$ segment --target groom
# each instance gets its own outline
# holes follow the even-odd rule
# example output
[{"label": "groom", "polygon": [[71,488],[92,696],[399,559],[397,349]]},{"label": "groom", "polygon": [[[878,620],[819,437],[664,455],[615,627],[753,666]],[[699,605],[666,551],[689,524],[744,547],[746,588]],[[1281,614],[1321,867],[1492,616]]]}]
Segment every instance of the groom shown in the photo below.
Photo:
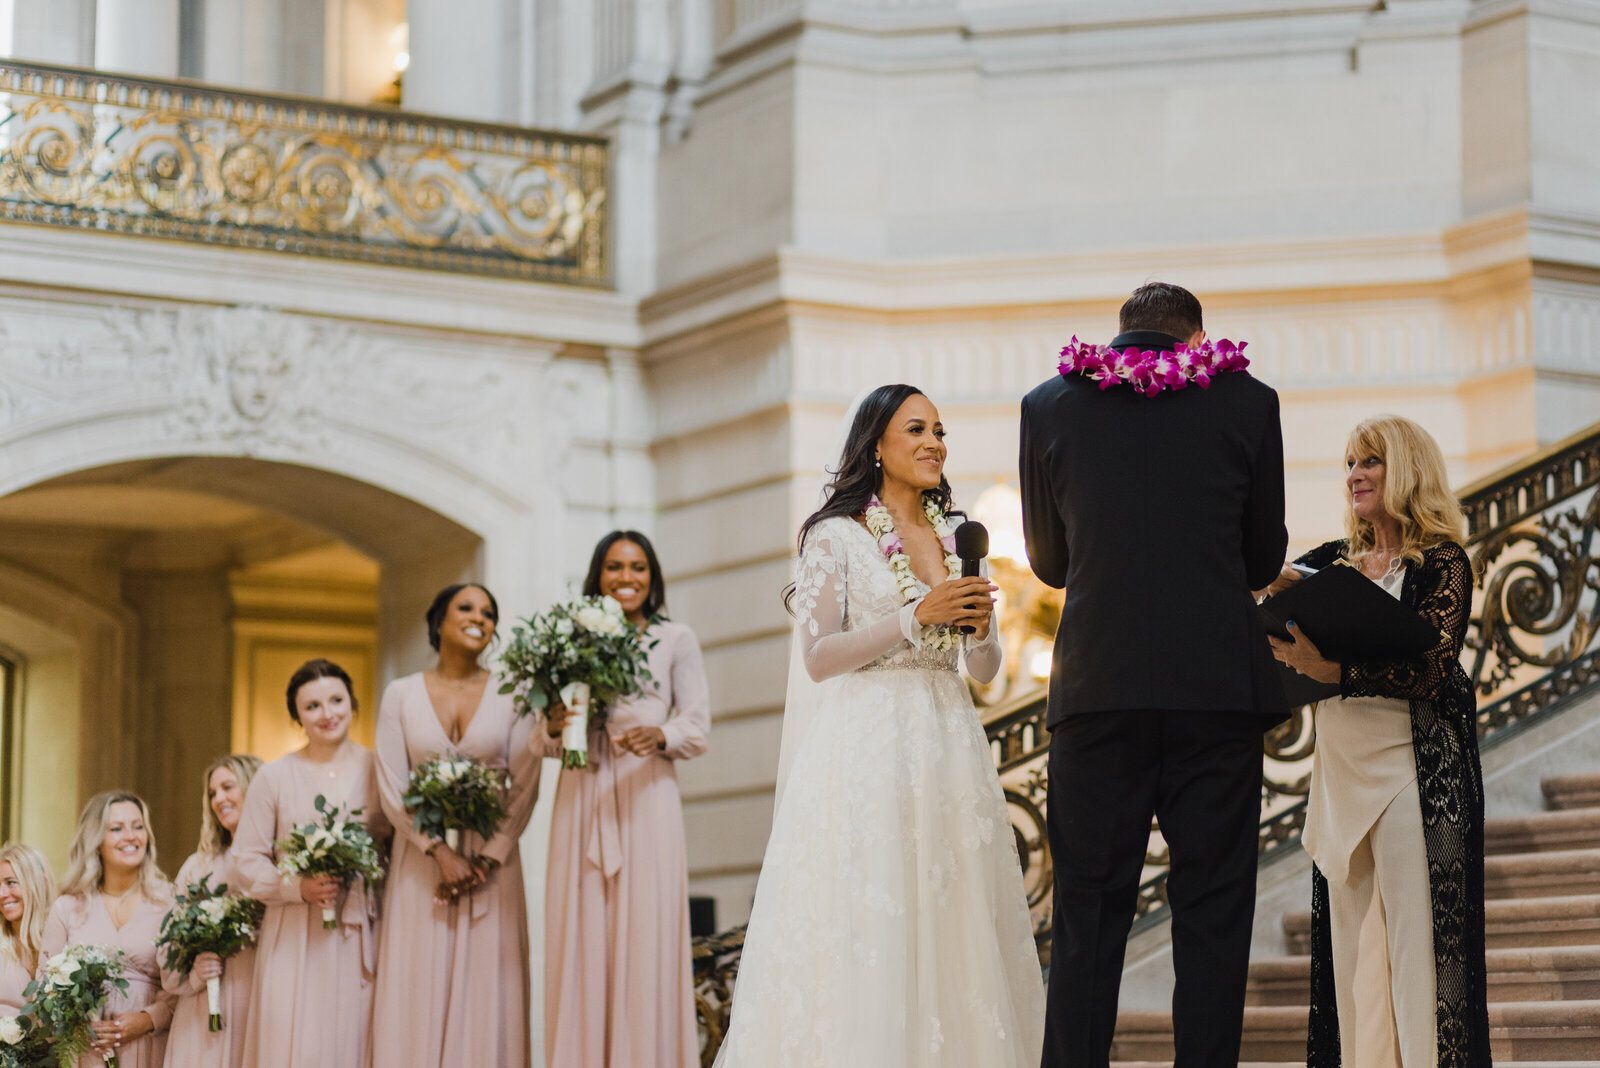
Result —
[{"label": "groom", "polygon": [[[1020,467],[1026,546],[1033,570],[1045,584],[1066,590],[1049,692],[1049,835],[1055,875],[1053,944],[1043,1067],[1105,1067],[1113,1037],[1124,954],[1153,814],[1169,847],[1176,1068],[1234,1067],[1238,1060],[1255,893],[1263,731],[1288,713],[1251,593],[1277,577],[1287,547],[1279,406],[1275,392],[1243,372],[1223,372],[1200,385],[1148,395],[1123,382],[1103,391],[1098,381],[1077,372],[1058,376],[1030,391],[1022,404]],[[1168,350],[1205,341],[1200,302],[1179,286],[1154,282],[1138,288],[1123,306],[1113,349]]]}]

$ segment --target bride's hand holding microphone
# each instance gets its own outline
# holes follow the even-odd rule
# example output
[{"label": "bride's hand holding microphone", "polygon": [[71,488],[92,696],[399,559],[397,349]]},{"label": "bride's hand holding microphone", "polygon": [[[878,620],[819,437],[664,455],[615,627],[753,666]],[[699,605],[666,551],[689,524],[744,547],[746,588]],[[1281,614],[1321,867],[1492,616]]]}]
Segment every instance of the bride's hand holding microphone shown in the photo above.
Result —
[{"label": "bride's hand holding microphone", "polygon": [[989,633],[996,601],[993,594],[999,588],[983,577],[951,578],[934,586],[918,605],[915,611],[915,618],[920,625],[944,624],[973,627],[972,637],[980,641],[985,640]]}]

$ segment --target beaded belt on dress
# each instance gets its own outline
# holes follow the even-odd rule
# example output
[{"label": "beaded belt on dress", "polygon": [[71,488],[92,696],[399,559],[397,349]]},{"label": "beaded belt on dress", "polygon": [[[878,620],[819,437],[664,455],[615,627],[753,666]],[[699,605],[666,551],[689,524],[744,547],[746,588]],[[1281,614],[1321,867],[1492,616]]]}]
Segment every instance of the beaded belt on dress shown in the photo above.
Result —
[{"label": "beaded belt on dress", "polygon": [[907,653],[897,653],[891,657],[874,661],[857,670],[863,671],[880,670],[942,670],[955,671],[957,667],[957,659],[954,650],[936,649],[924,647]]}]

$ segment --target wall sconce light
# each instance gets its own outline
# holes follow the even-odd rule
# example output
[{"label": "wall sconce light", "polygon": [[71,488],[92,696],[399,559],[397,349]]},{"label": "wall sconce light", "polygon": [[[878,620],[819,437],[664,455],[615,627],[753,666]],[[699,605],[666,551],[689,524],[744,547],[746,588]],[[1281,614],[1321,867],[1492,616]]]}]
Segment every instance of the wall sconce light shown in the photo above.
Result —
[{"label": "wall sconce light", "polygon": [[1001,636],[1005,652],[1005,673],[987,687],[977,687],[975,695],[981,705],[995,705],[1033,689],[1049,677],[1052,662],[1054,633],[1060,617],[1062,593],[1042,585],[1032,573],[1026,553],[1020,492],[1001,479],[980,493],[971,510],[972,518],[986,526],[990,536],[989,575],[1000,590]]}]

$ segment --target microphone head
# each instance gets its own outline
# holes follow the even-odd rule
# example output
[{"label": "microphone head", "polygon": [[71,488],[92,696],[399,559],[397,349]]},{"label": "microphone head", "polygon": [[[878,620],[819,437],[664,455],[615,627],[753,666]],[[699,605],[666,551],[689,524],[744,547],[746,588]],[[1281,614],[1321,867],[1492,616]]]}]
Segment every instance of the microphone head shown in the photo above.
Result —
[{"label": "microphone head", "polygon": [[979,522],[968,520],[957,526],[954,532],[955,550],[957,556],[964,560],[976,560],[985,558],[989,551],[989,536],[986,528]]}]

